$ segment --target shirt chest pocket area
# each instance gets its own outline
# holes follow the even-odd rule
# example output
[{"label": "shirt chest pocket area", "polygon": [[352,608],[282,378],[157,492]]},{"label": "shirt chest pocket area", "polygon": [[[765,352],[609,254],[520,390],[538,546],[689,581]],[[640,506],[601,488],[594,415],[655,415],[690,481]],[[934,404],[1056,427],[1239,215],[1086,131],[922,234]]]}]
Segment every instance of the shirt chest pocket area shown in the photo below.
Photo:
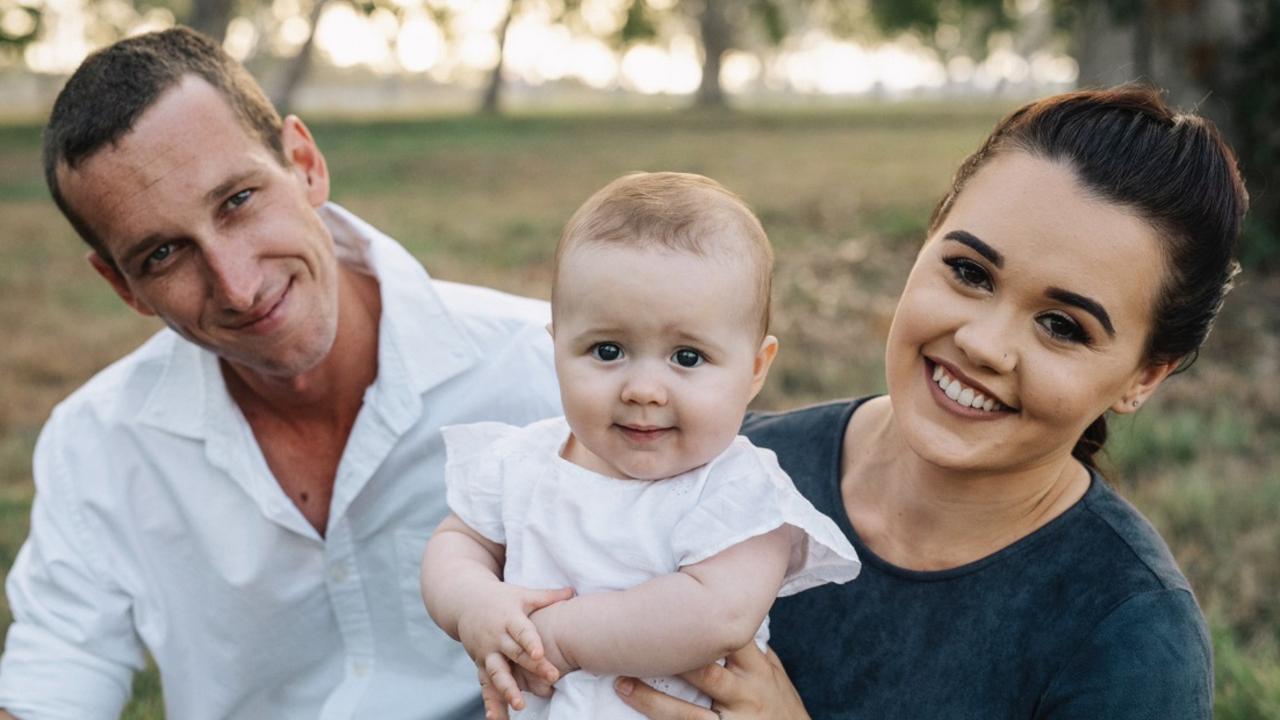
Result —
[{"label": "shirt chest pocket area", "polygon": [[455,674],[473,681],[475,677],[475,668],[461,644],[446,635],[428,615],[422,599],[420,585],[422,555],[430,535],[417,531],[402,530],[396,533],[396,545],[401,609],[403,614],[408,644],[418,657],[426,661],[435,671]]}]

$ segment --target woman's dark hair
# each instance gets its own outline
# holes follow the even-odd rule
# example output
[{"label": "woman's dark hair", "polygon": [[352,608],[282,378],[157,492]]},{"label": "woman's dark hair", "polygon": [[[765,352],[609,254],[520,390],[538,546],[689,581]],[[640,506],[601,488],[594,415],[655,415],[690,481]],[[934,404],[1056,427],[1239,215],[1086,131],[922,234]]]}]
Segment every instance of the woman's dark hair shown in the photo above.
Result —
[{"label": "woman's dark hair", "polygon": [[[1152,328],[1143,357],[1149,364],[1179,363],[1178,372],[1194,362],[1238,270],[1234,252],[1249,200],[1233,154],[1211,122],[1195,115],[1173,113],[1155,89],[1135,84],[1104,90],[1088,90],[1053,96],[1027,104],[1000,121],[982,146],[959,167],[950,189],[934,210],[930,223],[931,235],[945,219],[956,198],[976,171],[1001,152],[1018,150],[1069,166],[1088,191],[1101,199],[1134,210],[1155,228],[1165,253],[1166,274],[1155,303]],[[1098,417],[1074,446],[1072,455],[1091,468],[1096,468],[1094,457],[1107,438],[1105,417]]]}]

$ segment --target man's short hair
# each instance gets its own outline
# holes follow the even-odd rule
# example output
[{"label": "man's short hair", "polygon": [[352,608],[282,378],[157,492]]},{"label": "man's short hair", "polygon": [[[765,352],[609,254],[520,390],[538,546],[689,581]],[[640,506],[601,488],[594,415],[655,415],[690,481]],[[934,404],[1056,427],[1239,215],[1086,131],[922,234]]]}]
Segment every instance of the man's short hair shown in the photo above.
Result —
[{"label": "man's short hair", "polygon": [[282,164],[286,164],[281,138],[282,119],[251,75],[214,41],[192,30],[182,27],[127,38],[87,56],[57,96],[44,132],[43,163],[46,181],[55,203],[83,239],[108,263],[115,264],[102,242],[65,199],[58,182],[58,169],[63,164],[70,170],[105,146],[114,145],[133,128],[140,117],[167,91],[189,76],[199,77],[222,93],[246,130],[256,135]]},{"label": "man's short hair", "polygon": [[704,256],[723,253],[731,257],[744,259],[756,275],[755,305],[759,310],[761,338],[768,333],[773,256],[769,240],[759,221],[740,197],[709,178],[696,174],[672,172],[628,174],[610,183],[590,197],[570,218],[556,247],[552,300],[554,308],[556,286],[562,258],[575,247],[584,243],[617,244],[641,248],[660,248]]}]

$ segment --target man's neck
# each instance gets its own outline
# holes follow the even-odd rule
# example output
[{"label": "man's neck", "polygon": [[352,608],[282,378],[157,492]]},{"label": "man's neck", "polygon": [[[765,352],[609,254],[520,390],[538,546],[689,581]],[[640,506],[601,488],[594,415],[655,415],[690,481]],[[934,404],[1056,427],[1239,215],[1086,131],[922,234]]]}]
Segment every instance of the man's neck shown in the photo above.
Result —
[{"label": "man's neck", "polygon": [[265,377],[224,362],[224,373],[230,393],[241,409],[279,486],[322,537],[326,533],[337,470],[361,407],[366,388],[374,382],[378,368],[378,331],[381,308],[378,284],[373,278],[343,268],[340,272],[338,327],[332,347],[321,364],[304,374],[288,379]]},{"label": "man's neck", "polygon": [[378,334],[381,306],[378,284],[376,279],[340,266],[337,329],[332,347],[317,366],[301,374],[287,377],[265,375],[233,362],[222,360],[223,374],[233,399],[247,415],[268,414],[287,424],[329,423],[350,426],[362,403],[365,390],[377,378]]}]

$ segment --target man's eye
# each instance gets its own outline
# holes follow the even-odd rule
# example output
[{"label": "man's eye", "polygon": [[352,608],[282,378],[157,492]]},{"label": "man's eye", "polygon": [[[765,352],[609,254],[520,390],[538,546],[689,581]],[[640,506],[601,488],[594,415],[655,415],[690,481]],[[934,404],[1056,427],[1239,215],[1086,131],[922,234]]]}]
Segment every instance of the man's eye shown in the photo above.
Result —
[{"label": "man's eye", "polygon": [[989,290],[991,289],[991,279],[985,268],[976,262],[964,257],[954,257],[943,260],[950,267],[955,278],[963,284],[971,287]]},{"label": "man's eye", "polygon": [[234,209],[239,207],[246,203],[250,198],[253,191],[248,189],[246,189],[236,193],[226,200],[225,206],[229,209]]},{"label": "man's eye", "polygon": [[144,258],[143,269],[146,270],[150,269],[156,265],[161,264],[173,254],[175,248],[173,243],[164,243],[156,248]]},{"label": "man's eye", "polygon": [[621,358],[623,354],[621,348],[617,345],[613,343],[599,343],[591,347],[590,352],[591,356],[598,360],[606,362],[611,362]]},{"label": "man's eye", "polygon": [[678,365],[685,368],[691,368],[696,367],[705,361],[704,356],[697,351],[687,348],[683,348],[676,351],[672,356],[672,361]]}]

